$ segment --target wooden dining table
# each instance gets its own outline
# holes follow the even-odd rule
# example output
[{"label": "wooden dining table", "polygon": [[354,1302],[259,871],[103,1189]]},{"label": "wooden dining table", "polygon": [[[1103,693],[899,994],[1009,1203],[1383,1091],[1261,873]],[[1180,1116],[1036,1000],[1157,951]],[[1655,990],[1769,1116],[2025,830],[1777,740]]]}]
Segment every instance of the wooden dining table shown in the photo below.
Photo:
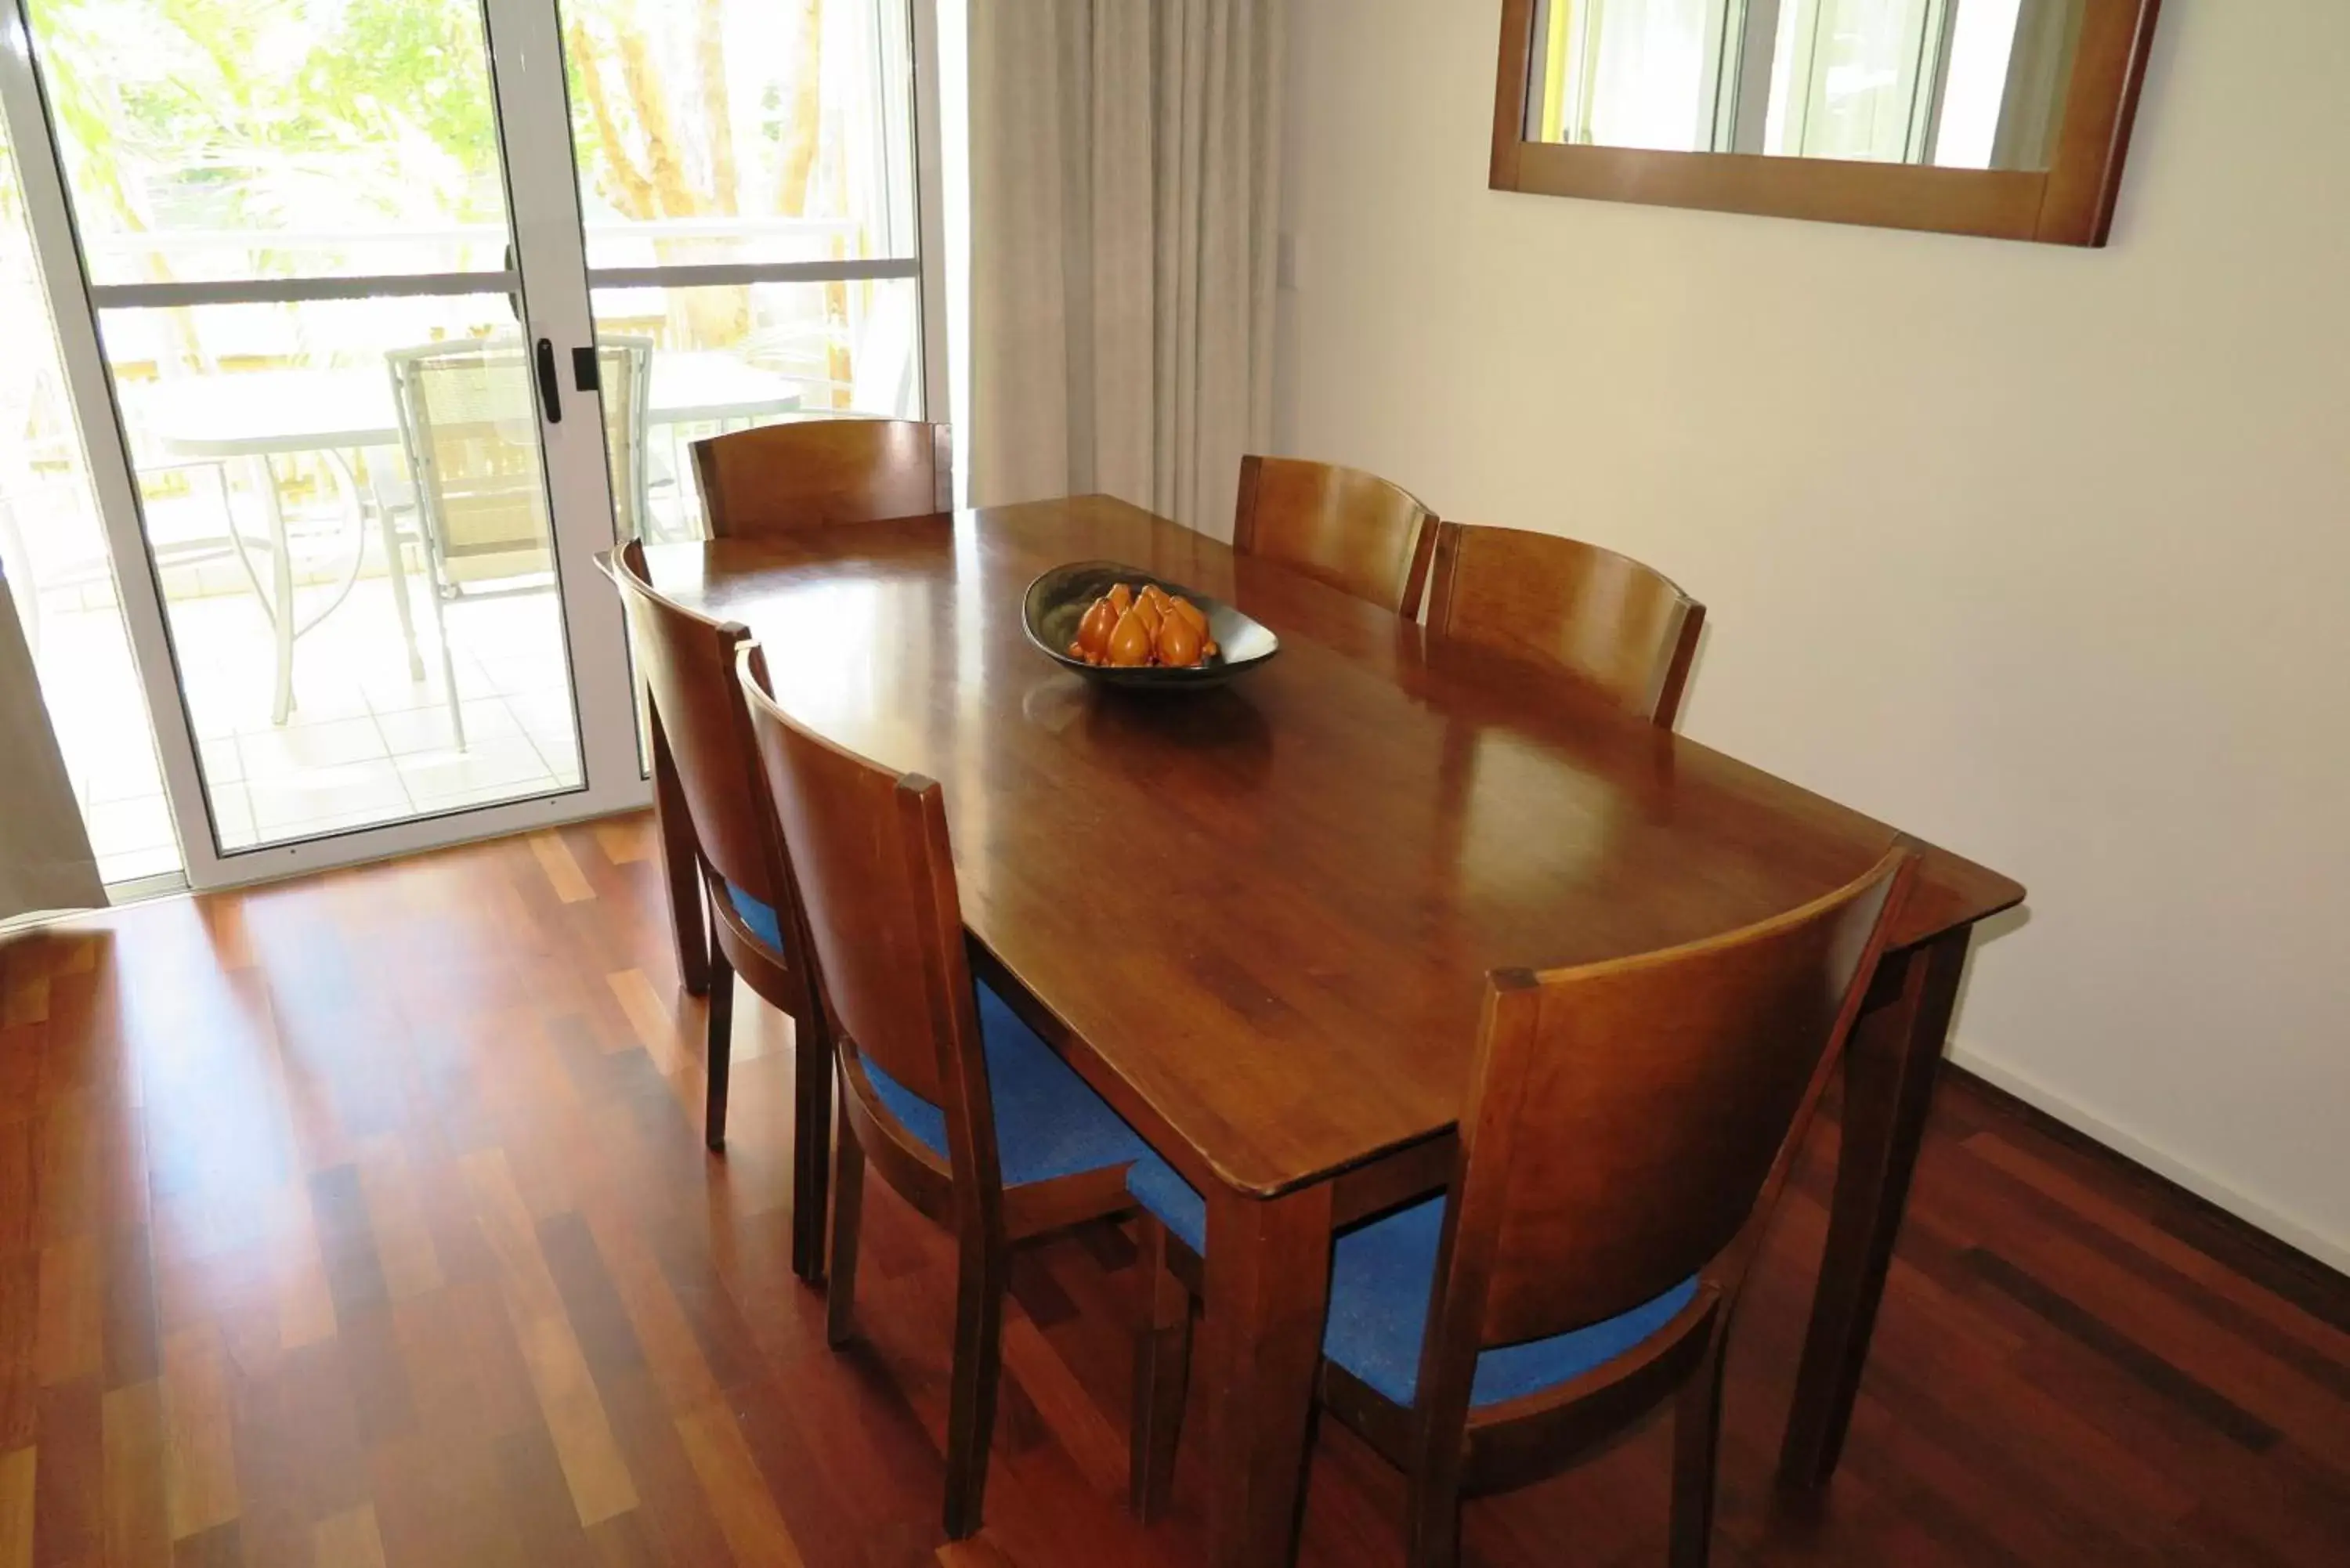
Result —
[{"label": "wooden dining table", "polygon": [[[782,706],[838,743],[943,784],[966,928],[978,970],[1208,1200],[1205,1304],[1191,1395],[1206,1459],[1212,1561],[1228,1568],[1289,1562],[1298,1522],[1335,1231],[1450,1179],[1486,972],[1586,963],[1704,938],[1796,907],[1854,878],[1898,836],[1894,828],[1616,709],[1562,672],[1437,639],[1389,612],[1113,499],[1087,497],[649,550],[654,585],[691,608],[746,624],[762,640]],[[1922,873],[1848,1053],[1832,1218],[1780,1467],[1783,1485],[1804,1490],[1829,1480],[1849,1421],[1973,927],[2023,898],[2015,881],[1917,840]],[[1223,688],[1161,694],[1101,689],[1046,659],[1024,637],[1022,591],[1045,568],[1093,559],[1120,562],[1234,605],[1279,636],[1279,654]],[[699,951],[693,851],[668,783],[665,837],[682,953]]]}]

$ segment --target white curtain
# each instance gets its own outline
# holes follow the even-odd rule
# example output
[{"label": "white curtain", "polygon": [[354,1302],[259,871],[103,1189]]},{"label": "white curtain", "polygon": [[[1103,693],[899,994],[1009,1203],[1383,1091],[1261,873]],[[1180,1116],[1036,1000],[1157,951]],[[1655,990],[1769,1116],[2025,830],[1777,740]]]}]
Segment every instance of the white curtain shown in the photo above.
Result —
[{"label": "white curtain", "polygon": [[107,902],[69,779],[42,700],[33,659],[8,587],[5,569],[0,569],[0,742],[8,753],[0,765],[0,923],[29,912],[101,907]]},{"label": "white curtain", "polygon": [[973,0],[970,12],[971,410],[965,422],[974,504],[1107,492],[1221,537],[1229,537],[1239,460],[1270,437],[1284,0]]}]

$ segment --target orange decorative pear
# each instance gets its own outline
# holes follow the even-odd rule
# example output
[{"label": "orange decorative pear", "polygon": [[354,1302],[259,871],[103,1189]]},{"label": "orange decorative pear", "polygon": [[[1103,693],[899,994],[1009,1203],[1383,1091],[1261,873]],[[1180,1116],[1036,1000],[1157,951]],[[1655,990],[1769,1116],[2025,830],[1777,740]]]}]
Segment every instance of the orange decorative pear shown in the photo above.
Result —
[{"label": "orange decorative pear", "polygon": [[1170,668],[1187,669],[1196,666],[1201,660],[1201,639],[1187,619],[1177,614],[1170,614],[1163,618],[1157,633],[1156,645],[1160,663]]},{"label": "orange decorative pear", "polygon": [[1114,667],[1129,668],[1148,665],[1151,660],[1152,648],[1151,638],[1136,612],[1130,609],[1118,620],[1111,636],[1107,654],[1107,662]]},{"label": "orange decorative pear", "polygon": [[1091,662],[1098,663],[1107,656],[1112,634],[1120,617],[1107,596],[1096,599],[1084,617],[1078,629],[1076,642],[1082,655]]}]

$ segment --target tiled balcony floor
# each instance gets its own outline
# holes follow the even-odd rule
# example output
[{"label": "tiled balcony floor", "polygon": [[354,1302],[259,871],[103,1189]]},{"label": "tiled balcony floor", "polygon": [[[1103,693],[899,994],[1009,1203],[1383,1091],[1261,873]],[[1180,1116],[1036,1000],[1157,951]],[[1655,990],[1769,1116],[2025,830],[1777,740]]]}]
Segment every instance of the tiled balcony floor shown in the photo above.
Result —
[{"label": "tiled balcony floor", "polygon": [[[468,746],[457,749],[432,619],[421,583],[411,581],[423,678],[412,680],[388,577],[362,576],[345,601],[296,643],[294,710],[284,726],[272,722],[275,661],[271,627],[252,594],[213,594],[172,601],[169,620],[223,851],[577,786],[580,774],[556,599],[551,591],[464,601],[444,608]],[[178,869],[181,860],[118,611],[53,596],[44,604],[37,652],[44,690],[106,879],[117,882]],[[323,587],[300,590],[305,615],[332,591]]]}]

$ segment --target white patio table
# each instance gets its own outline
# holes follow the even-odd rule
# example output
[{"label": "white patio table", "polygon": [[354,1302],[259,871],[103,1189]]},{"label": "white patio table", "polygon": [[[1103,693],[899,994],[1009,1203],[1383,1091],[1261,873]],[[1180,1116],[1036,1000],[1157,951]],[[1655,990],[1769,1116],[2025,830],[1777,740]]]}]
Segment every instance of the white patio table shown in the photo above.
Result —
[{"label": "white patio table", "polygon": [[[291,711],[295,641],[342,605],[357,579],[364,556],[369,504],[358,483],[355,455],[363,449],[400,444],[391,378],[380,369],[352,367],[330,369],[276,369],[169,379],[125,390],[130,422],[172,466],[209,466],[220,474],[224,509],[227,510],[226,462],[251,463],[265,504],[267,539],[256,543],[239,532],[231,512],[228,536],[272,627],[277,658],[273,720],[283,725]],[[745,421],[796,410],[803,405],[804,383],[719,352],[656,352],[650,358],[647,427]],[[306,620],[296,618],[290,538],[271,459],[302,452],[326,455],[345,497],[351,545],[333,596]],[[412,678],[423,678],[407,591],[405,565],[386,510],[384,542]],[[268,584],[251,556],[257,543],[267,556]]]}]

